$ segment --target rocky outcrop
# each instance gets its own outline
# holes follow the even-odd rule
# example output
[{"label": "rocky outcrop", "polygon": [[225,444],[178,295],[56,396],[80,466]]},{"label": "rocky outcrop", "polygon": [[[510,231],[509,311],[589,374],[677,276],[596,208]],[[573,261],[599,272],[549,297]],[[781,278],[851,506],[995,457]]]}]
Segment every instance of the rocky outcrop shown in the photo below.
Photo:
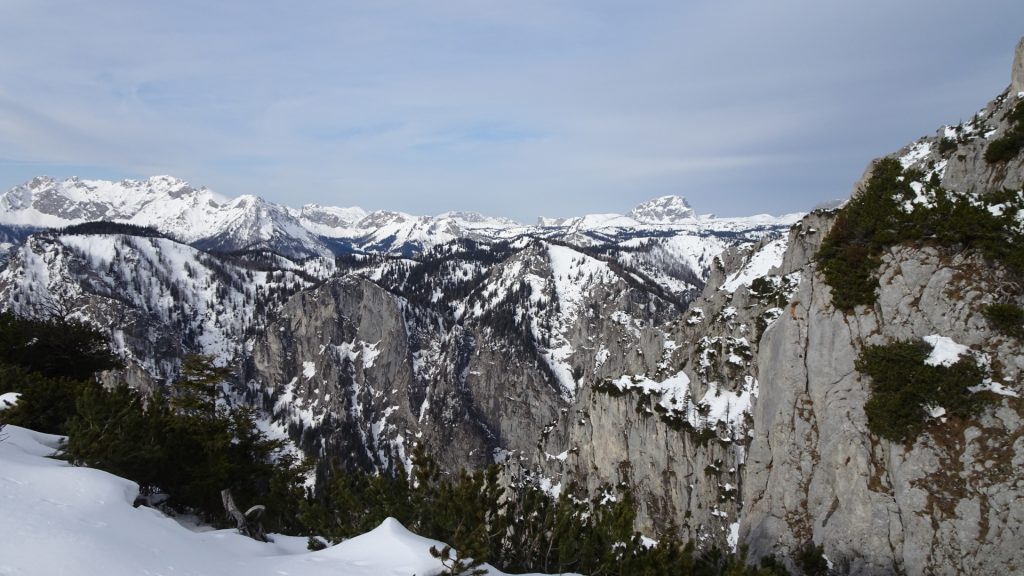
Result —
[{"label": "rocky outcrop", "polygon": [[674,526],[682,537],[700,542],[704,546],[727,546],[730,525],[737,521],[739,512],[738,498],[745,442],[743,438],[720,438],[717,433],[682,428],[662,418],[652,402],[640,394],[612,395],[588,388],[568,413],[562,431],[566,436],[565,443],[545,442],[543,456],[549,464],[542,469],[558,469],[553,476],[562,489],[575,481],[590,494],[616,494],[622,487],[629,487],[637,504],[637,529],[654,537]]},{"label": "rocky outcrop", "polygon": [[938,176],[946,189],[981,195],[1004,189],[1018,189],[1024,186],[1024,159],[1022,155],[992,163],[986,161],[985,154],[991,143],[1006,134],[1013,126],[1010,113],[1021,100],[1020,92],[1011,88],[976,113],[969,121],[943,127],[933,136],[923,138],[904,148],[895,155],[899,157],[904,166],[921,170],[929,177],[932,173]]},{"label": "rocky outcrop", "polygon": [[[1024,358],[1020,341],[995,331],[981,312],[986,305],[997,302],[1023,303],[1018,279],[976,252],[918,244],[893,247],[882,257],[877,303],[846,313],[833,307],[831,290],[817,270],[814,255],[834,221],[835,213],[810,214],[795,229],[781,269],[800,272],[801,283],[780,318],[764,332],[756,352],[760,391],[753,412],[754,429],[745,468],[740,541],[749,545],[753,559],[774,553],[790,559],[807,544],[821,545],[837,574],[956,574],[1011,573],[1024,568],[1024,555],[1014,543],[1024,538],[1024,429]],[[994,379],[1006,387],[1000,395],[982,391],[990,401],[979,417],[967,419],[935,415],[918,438],[906,443],[892,442],[869,432],[864,407],[871,395],[871,379],[857,371],[856,361],[865,346],[919,340],[932,335],[945,336],[987,358]],[[994,164],[985,163],[984,152],[991,140],[1008,129],[1007,113],[1018,100],[1015,93],[1000,96],[967,124],[942,129],[935,137],[923,139],[895,154],[905,168],[919,170],[924,179],[937,178],[945,190],[981,196],[1001,188],[1020,189],[1024,176],[1024,155]]]},{"label": "rocky outcrop", "polygon": [[1016,47],[1011,77],[1010,94],[1018,94],[1024,92],[1024,39],[1023,37]]},{"label": "rocky outcrop", "polygon": [[280,312],[279,318],[253,346],[245,377],[249,389],[261,395],[264,406],[279,424],[286,426],[307,452],[338,460],[343,465],[368,469],[389,469],[406,459],[404,438],[418,432],[416,423],[425,399],[423,390],[414,378],[405,322],[400,302],[374,284],[357,278],[330,280],[314,290],[300,293],[288,301]]},{"label": "rocky outcrop", "polygon": [[664,196],[640,204],[630,212],[629,216],[639,222],[647,224],[673,224],[696,218],[696,213],[682,196]]}]

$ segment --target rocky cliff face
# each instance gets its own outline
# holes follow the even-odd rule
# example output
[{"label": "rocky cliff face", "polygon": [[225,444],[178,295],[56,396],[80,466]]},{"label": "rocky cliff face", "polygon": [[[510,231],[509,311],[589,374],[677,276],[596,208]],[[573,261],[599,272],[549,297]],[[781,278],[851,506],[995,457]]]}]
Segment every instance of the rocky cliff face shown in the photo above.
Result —
[{"label": "rocky cliff face", "polygon": [[[761,337],[757,358],[760,393],[753,412],[754,425],[742,493],[744,507],[739,540],[748,544],[754,558],[774,552],[789,556],[808,543],[820,544],[840,574],[967,574],[1012,572],[1024,568],[1024,558],[1015,543],[1024,536],[1024,482],[1020,471],[1024,458],[1022,382],[1024,363],[1019,340],[997,333],[981,313],[984,305],[1008,300],[1020,304],[1023,300],[1015,277],[974,252],[924,245],[892,247],[882,258],[877,304],[845,313],[833,306],[831,292],[811,257],[817,249],[814,240],[826,233],[834,220],[830,214],[813,214],[802,223],[818,230],[819,234],[790,242],[784,269],[799,269],[802,281],[782,315]],[[870,379],[856,370],[856,360],[864,346],[919,339],[940,334],[987,357],[1000,386],[990,405],[976,420],[934,417],[919,438],[906,444],[890,442],[869,432],[864,407],[871,394]],[[897,154],[905,168],[919,169],[925,178],[937,177],[945,189],[974,194],[1022,186],[1024,159],[1021,155],[1002,163],[988,164],[983,158],[987,145],[1007,129],[1006,113],[1018,101],[1015,95],[1002,95],[966,126],[944,128],[936,137],[921,140]]]},{"label": "rocky cliff face", "polygon": [[1022,365],[1019,343],[994,334],[980,315],[980,307],[1008,285],[1002,274],[971,255],[946,255],[930,249],[899,248],[886,257],[878,306],[847,315],[832,308],[829,288],[811,268],[785,315],[764,335],[758,355],[761,392],[754,413],[754,431],[743,494],[747,507],[740,539],[750,543],[753,555],[795,550],[809,541],[824,545],[827,556],[852,573],[954,574],[999,571],[1020,561],[1019,551],[1005,543],[1020,538],[1024,529],[1024,487],[1019,466],[1024,456],[1021,428],[1024,405],[1019,398],[1005,397],[976,422],[936,422],[910,447],[884,441],[867,432],[864,406],[869,396],[869,380],[853,366],[862,346],[940,334],[988,354],[1003,367],[1003,378],[1019,384]]},{"label": "rocky cliff face", "polygon": [[[638,528],[654,536],[673,524],[686,536],[725,547],[740,516],[739,490],[750,425],[750,406],[757,389],[750,341],[778,316],[777,303],[793,281],[779,278],[756,297],[740,279],[733,292],[713,289],[688,315],[682,315],[682,304],[659,292],[659,286],[607,261],[559,244],[534,240],[489,263],[464,253],[436,265],[387,261],[365,267],[293,297],[280,311],[279,318],[253,346],[246,378],[250,390],[308,452],[336,458],[348,465],[383,470],[407,463],[413,444],[422,443],[449,470],[506,462],[510,481],[532,481],[555,494],[575,484],[589,494],[614,496],[627,487],[640,503]],[[425,299],[410,289],[413,281],[426,283]],[[464,278],[468,285],[431,286],[452,278]],[[763,251],[749,248],[736,261],[745,262]],[[418,270],[433,265],[431,281]]]},{"label": "rocky cliff face", "polygon": [[1024,91],[1024,38],[1021,39],[1016,48],[1014,61],[1011,76],[1010,94],[1018,94]]},{"label": "rocky cliff face", "polygon": [[341,460],[349,466],[386,470],[405,459],[402,439],[408,426],[414,426],[424,393],[413,377],[410,351],[400,302],[374,284],[354,278],[330,280],[312,291],[302,292],[288,301],[280,312],[280,317],[253,346],[247,372],[250,391],[258,393],[277,423],[288,428],[308,453]]}]

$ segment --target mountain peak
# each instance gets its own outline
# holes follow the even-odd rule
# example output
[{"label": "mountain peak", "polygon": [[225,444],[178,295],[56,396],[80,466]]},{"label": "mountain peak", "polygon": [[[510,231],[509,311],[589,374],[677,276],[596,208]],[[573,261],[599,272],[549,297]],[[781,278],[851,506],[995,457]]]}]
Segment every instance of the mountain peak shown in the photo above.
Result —
[{"label": "mountain peak", "polygon": [[630,212],[629,216],[639,222],[647,224],[673,224],[683,220],[691,220],[697,216],[684,197],[673,195],[667,195],[650,200],[639,205]]}]

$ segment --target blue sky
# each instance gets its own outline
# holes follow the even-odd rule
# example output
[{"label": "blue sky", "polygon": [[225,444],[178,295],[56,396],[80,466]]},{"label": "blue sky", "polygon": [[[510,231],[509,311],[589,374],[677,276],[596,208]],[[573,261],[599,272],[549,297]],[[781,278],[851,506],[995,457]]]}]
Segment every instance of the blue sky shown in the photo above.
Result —
[{"label": "blue sky", "polygon": [[699,212],[729,215],[806,210],[819,202],[847,195],[869,161],[945,124],[965,119],[1008,85],[1013,48],[1024,32],[1024,4],[1018,0],[942,1],[929,0],[833,2],[732,0],[728,2],[558,0],[332,1],[289,2],[274,0],[198,2],[4,0],[0,5],[0,188],[5,189],[39,174],[118,179],[169,173],[228,196],[250,193],[293,206],[311,202],[428,214],[451,210],[473,210],[532,222],[536,217],[623,211],[661,194],[684,194]]}]

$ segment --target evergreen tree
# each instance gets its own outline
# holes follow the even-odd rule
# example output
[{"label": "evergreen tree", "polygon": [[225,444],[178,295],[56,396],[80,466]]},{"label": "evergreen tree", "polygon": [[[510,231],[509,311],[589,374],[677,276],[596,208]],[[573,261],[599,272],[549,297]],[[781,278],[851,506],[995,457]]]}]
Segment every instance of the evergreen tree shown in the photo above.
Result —
[{"label": "evergreen tree", "polygon": [[217,419],[218,415],[217,403],[221,384],[229,379],[231,375],[230,370],[224,367],[217,367],[212,356],[207,355],[189,354],[183,359],[181,374],[172,386],[171,407],[179,414],[186,417],[209,422]]},{"label": "evergreen tree", "polygon": [[167,422],[167,414],[158,403],[153,403],[148,411],[144,410],[144,398],[135,390],[122,385],[108,391],[96,383],[86,384],[76,403],[76,412],[68,424],[68,439],[64,449],[64,457],[73,463],[101,469],[137,482],[143,495],[150,493],[160,484],[166,461],[164,432]]},{"label": "evergreen tree", "polygon": [[6,411],[4,418],[7,422],[43,432],[62,434],[66,433],[66,422],[75,411],[75,403],[84,383],[92,379],[97,372],[115,367],[118,363],[107,347],[105,336],[94,327],[83,322],[59,318],[37,319],[16,316],[4,311],[0,316],[0,389],[22,393],[18,405]]},{"label": "evergreen tree", "polygon": [[68,416],[74,414],[76,400],[84,384],[79,381],[58,377],[49,377],[36,372],[27,372],[23,367],[0,364],[0,389],[21,393],[18,404],[4,411],[4,419],[7,423],[20,426],[42,432],[57,434],[66,434]]},{"label": "evergreen tree", "polygon": [[83,321],[57,317],[42,319],[17,316],[9,312],[0,312],[0,363],[22,367],[27,372],[40,374],[47,377],[84,381],[90,379],[98,372],[114,368],[120,365],[110,351],[106,335],[94,326]]}]

